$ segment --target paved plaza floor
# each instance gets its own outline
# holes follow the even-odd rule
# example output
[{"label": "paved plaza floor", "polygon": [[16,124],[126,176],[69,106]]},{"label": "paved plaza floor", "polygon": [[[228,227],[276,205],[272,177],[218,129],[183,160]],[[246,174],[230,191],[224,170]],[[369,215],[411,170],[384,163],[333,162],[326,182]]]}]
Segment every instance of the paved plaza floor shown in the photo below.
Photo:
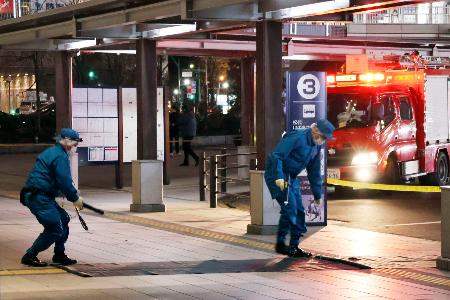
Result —
[{"label": "paved plaza floor", "polygon": [[[121,190],[84,186],[81,191],[87,202],[107,211],[103,217],[84,210],[83,214],[90,231],[83,230],[70,203],[62,202],[73,218],[70,225],[71,234],[67,246],[67,254],[78,260],[78,264],[68,268],[53,266],[41,269],[34,269],[20,264],[20,258],[42,229],[30,212],[17,201],[17,188],[0,189],[0,230],[0,299],[214,299],[450,299],[450,273],[437,270],[434,261],[440,253],[440,242],[348,227],[344,222],[330,221],[326,227],[311,227],[301,246],[317,255],[311,259],[293,259],[278,255],[273,250],[274,236],[246,235],[246,227],[250,220],[249,212],[222,207],[211,209],[208,202],[199,202],[195,177],[176,176],[171,185],[165,187],[164,201],[167,208],[166,213],[129,213],[131,195],[128,188]],[[51,248],[40,255],[41,260],[51,261],[52,253]],[[6,187],[6,181],[19,185],[12,175],[0,183]]]}]

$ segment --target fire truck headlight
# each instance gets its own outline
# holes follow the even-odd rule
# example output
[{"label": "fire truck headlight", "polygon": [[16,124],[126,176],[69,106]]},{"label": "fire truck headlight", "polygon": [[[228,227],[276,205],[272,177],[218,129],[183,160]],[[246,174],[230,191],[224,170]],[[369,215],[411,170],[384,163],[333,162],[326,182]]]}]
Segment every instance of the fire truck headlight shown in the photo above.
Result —
[{"label": "fire truck headlight", "polygon": [[376,164],[378,160],[377,152],[360,152],[362,153],[357,153],[353,158],[351,164],[354,165],[365,165]]},{"label": "fire truck headlight", "polygon": [[368,169],[362,168],[362,169],[357,171],[356,174],[356,179],[359,181],[366,182],[372,180],[373,177],[371,171]]}]

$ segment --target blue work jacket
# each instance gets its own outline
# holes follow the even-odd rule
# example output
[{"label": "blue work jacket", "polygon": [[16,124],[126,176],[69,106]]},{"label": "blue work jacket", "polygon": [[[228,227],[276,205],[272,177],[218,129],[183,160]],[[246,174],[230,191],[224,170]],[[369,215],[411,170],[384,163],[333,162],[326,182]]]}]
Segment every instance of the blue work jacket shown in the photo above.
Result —
[{"label": "blue work jacket", "polygon": [[73,184],[70,168],[69,158],[68,154],[60,144],[56,144],[42,152],[37,158],[35,165],[27,180],[26,185],[28,187],[37,189],[55,197],[61,193],[64,194],[69,201],[73,202],[77,201],[79,197],[76,189]]},{"label": "blue work jacket", "polygon": [[320,165],[321,158],[320,151],[321,147],[315,144],[312,139],[311,128],[294,130],[285,134],[272,152],[268,156],[266,162],[265,179],[273,200],[280,196],[281,190],[275,184],[275,180],[280,179],[284,179],[288,183],[288,175],[291,179],[295,179],[306,167],[308,177],[315,200],[322,198],[322,190],[321,163]]}]

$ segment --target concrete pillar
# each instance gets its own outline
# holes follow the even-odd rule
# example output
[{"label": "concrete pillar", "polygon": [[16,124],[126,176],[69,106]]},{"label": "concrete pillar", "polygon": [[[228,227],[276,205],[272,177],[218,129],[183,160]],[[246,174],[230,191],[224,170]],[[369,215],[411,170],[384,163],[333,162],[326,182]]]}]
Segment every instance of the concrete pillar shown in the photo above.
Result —
[{"label": "concrete pillar", "polygon": [[163,162],[157,160],[157,65],[156,40],[140,39],[136,43],[136,52],[137,68],[136,72],[137,78],[137,160],[132,162],[132,172],[133,202],[130,206],[130,211],[137,212],[161,212],[165,211],[165,206],[163,203]]},{"label": "concrete pillar", "polygon": [[156,160],[138,160],[132,162],[132,196],[133,202],[130,206],[130,211],[135,212],[165,212],[165,206],[162,202],[163,196],[163,162]]},{"label": "concrete pillar", "polygon": [[247,233],[251,234],[272,235],[277,233],[278,223],[280,212],[280,206],[274,199],[273,201],[264,179],[264,171],[260,171],[250,170],[250,203],[251,224],[248,224],[247,229]]},{"label": "concrete pillar", "polygon": [[136,72],[137,78],[137,150],[137,160],[157,160],[157,143],[156,139],[157,133],[157,65],[156,40],[140,39],[136,43],[136,52],[137,68]]},{"label": "concrete pillar", "polygon": [[241,60],[241,124],[242,146],[253,146],[255,134],[254,129],[254,117],[255,95],[254,64],[254,57],[248,57]]},{"label": "concrete pillar", "polygon": [[65,51],[55,52],[55,67],[56,89],[55,95],[56,107],[56,132],[59,133],[62,128],[72,128],[71,94],[72,88],[72,58],[69,53]]},{"label": "concrete pillar", "polygon": [[266,156],[274,147],[280,139],[284,127],[282,101],[282,23],[274,21],[262,21],[257,23],[256,28],[256,50],[257,55],[256,62],[256,143],[258,155],[258,169],[264,169]]},{"label": "concrete pillar", "polygon": [[442,187],[441,198],[441,256],[437,258],[437,268],[444,270],[450,271],[450,187],[448,186],[446,187]]}]

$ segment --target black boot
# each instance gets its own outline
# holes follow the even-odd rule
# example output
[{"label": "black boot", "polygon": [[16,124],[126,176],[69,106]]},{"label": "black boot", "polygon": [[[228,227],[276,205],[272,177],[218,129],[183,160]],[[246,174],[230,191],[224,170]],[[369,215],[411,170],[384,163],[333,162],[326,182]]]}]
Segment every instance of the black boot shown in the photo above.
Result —
[{"label": "black boot", "polygon": [[283,255],[289,255],[290,251],[290,248],[283,243],[285,242],[280,242],[276,244],[275,249],[276,252]]},{"label": "black boot", "polygon": [[34,267],[46,267],[48,263],[40,261],[37,257],[38,256],[32,256],[27,253],[22,257],[21,262],[22,264]]},{"label": "black boot", "polygon": [[54,263],[63,265],[67,266],[68,265],[72,265],[77,263],[77,260],[71,259],[64,253],[60,254],[55,254],[52,259]]},{"label": "black boot", "polygon": [[307,258],[312,256],[313,255],[309,252],[307,252],[298,247],[292,247],[291,246],[289,255],[290,257],[301,258]]}]

